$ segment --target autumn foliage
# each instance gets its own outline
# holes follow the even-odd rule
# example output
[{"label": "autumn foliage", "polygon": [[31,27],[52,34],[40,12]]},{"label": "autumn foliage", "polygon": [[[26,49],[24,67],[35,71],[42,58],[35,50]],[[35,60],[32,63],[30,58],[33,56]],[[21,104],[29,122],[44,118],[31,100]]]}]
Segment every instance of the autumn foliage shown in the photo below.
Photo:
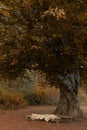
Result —
[{"label": "autumn foliage", "polygon": [[4,78],[14,79],[23,75],[26,69],[32,70],[39,70],[47,74],[47,77],[54,81],[54,78],[56,81],[56,73],[61,73],[67,70],[70,72],[74,70],[80,69],[80,66],[86,66],[87,64],[87,50],[86,52],[87,46],[86,47],[87,37],[87,9],[86,4],[87,4],[86,0],[78,1],[80,0],[74,1],[76,0],[70,1],[66,0],[66,1],[62,0],[58,1],[58,0],[54,1],[50,0],[17,0],[9,0],[1,0],[0,3],[0,75],[3,79]]}]

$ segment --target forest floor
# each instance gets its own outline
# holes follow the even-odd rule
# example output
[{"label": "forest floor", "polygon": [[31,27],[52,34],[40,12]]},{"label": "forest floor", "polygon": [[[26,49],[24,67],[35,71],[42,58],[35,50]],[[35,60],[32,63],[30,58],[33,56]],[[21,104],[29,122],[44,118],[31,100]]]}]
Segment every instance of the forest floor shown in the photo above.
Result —
[{"label": "forest floor", "polygon": [[14,110],[8,110],[0,112],[0,130],[87,130],[87,104],[86,106],[85,104],[80,107],[82,108],[84,112],[85,118],[81,119],[79,119],[71,123],[47,123],[43,121],[29,121],[26,119],[26,115],[28,114],[35,113],[50,113],[54,111],[55,110],[55,106],[30,106],[26,108],[22,109]]}]

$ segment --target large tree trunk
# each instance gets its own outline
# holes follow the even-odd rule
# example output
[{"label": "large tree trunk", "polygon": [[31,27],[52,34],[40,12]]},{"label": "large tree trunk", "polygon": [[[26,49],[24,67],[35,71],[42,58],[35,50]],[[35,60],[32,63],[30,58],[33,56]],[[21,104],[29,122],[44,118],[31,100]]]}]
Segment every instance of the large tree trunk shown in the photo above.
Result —
[{"label": "large tree trunk", "polygon": [[70,91],[63,87],[64,88],[60,88],[60,99],[57,107],[55,111],[55,114],[64,115],[66,115],[76,117],[80,116],[80,109],[79,102],[77,98],[78,97],[74,95],[76,94],[74,94]]},{"label": "large tree trunk", "polygon": [[74,117],[78,117],[81,116],[81,112],[78,99],[77,97],[78,93],[78,88],[80,80],[79,74],[78,72],[74,72],[70,74],[66,73],[66,74],[62,76],[58,75],[58,77],[60,80],[60,97],[57,108],[56,107],[55,114],[61,115],[65,115]]}]

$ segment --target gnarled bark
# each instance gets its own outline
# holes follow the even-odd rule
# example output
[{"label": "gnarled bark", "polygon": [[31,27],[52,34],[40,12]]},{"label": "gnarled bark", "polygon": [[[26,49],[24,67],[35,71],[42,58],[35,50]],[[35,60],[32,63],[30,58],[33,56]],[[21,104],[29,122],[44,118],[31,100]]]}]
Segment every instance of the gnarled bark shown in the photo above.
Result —
[{"label": "gnarled bark", "polygon": [[57,108],[56,109],[54,113],[60,115],[66,115],[74,117],[78,117],[81,116],[81,112],[79,103],[77,95],[78,95],[78,90],[80,79],[79,73],[78,72],[74,72],[70,74],[66,73],[64,73],[66,74],[62,76],[58,75],[58,77],[60,81],[60,97]]},{"label": "gnarled bark", "polygon": [[65,88],[64,90],[64,88],[60,88],[60,99],[57,107],[55,111],[55,114],[64,115],[66,115],[76,117],[80,116],[80,109],[79,102],[77,96],[76,96],[70,91]]}]

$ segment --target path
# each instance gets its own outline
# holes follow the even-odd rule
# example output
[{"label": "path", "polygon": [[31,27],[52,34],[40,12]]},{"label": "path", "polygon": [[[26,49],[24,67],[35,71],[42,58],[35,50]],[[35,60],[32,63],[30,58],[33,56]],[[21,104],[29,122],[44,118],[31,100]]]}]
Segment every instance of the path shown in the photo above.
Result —
[{"label": "path", "polygon": [[[48,113],[54,111],[55,107],[49,106],[31,106],[25,109],[14,110],[8,111],[3,112],[5,113],[0,114],[0,130],[87,130],[87,118],[85,119],[79,119],[78,121],[71,123],[62,123],[58,124],[54,123],[49,123],[37,121],[27,121],[25,117],[25,115],[33,113]],[[83,106],[82,108],[83,108],[85,113],[87,114],[86,111],[87,113],[87,107]]]}]

